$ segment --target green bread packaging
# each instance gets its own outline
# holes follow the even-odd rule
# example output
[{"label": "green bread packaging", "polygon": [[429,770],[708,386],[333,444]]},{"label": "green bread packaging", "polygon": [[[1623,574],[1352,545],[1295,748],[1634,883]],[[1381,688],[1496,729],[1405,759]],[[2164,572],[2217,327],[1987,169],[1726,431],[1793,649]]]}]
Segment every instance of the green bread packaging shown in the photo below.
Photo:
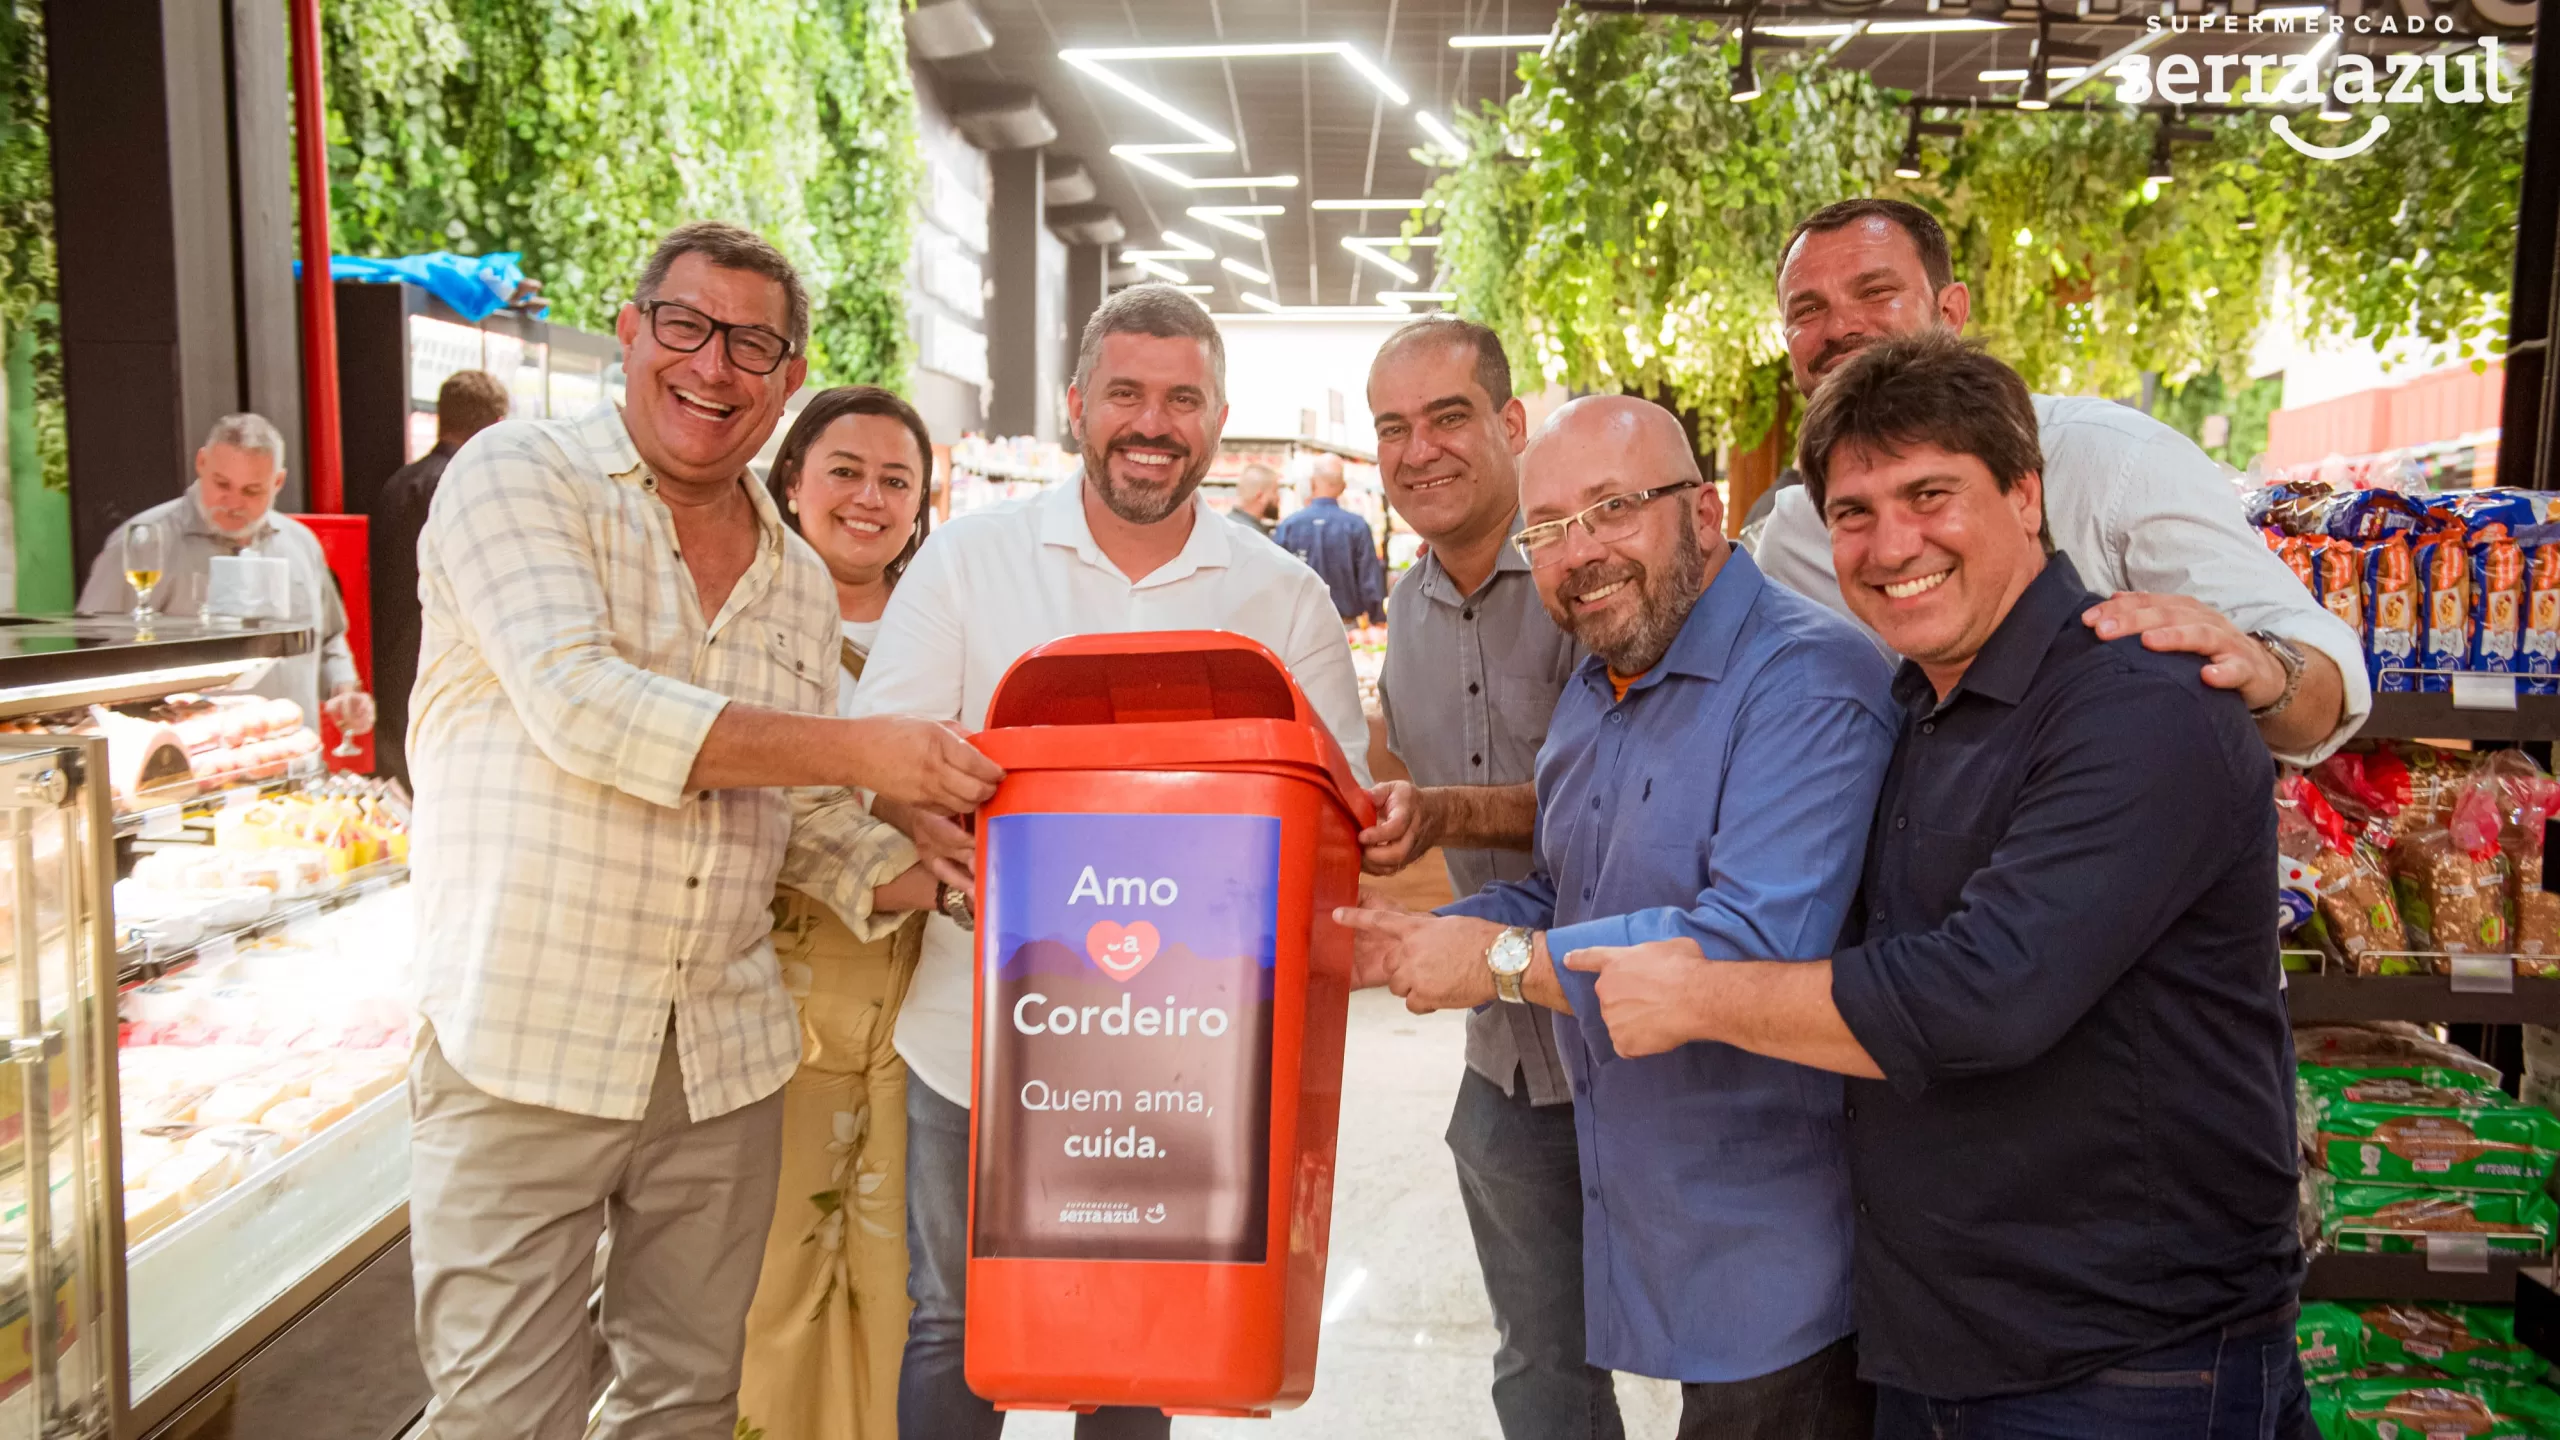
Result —
[{"label": "green bread packaging", "polygon": [[2484,1190],[2538,1191],[2560,1159],[2560,1117],[2496,1093],[2395,1077],[2371,1077],[2338,1088],[2313,1087],[2305,1091],[2303,1110],[2320,1166],[2344,1181]]},{"label": "green bread packaging", "polygon": [[2545,1440],[2560,1432],[2560,1395],[2538,1385],[2497,1385],[2454,1381],[2434,1382],[2397,1379],[2352,1379],[2319,1388],[2332,1394],[2313,1396],[2313,1415],[2326,1440],[2516,1440]]},{"label": "green bread packaging", "polygon": [[2321,1233],[2342,1253],[2420,1253],[2428,1235],[2481,1235],[2491,1252],[2536,1254],[2549,1250],[2560,1223],[2560,1207],[2548,1194],[2410,1189],[2402,1186],[2348,1184],[2326,1174],[2317,1177]]},{"label": "green bread packaging", "polygon": [[2515,1340],[2512,1309],[2473,1305],[2376,1302],[2357,1304],[2363,1365],[2423,1365],[2455,1378],[2501,1381],[2541,1380],[2548,1367],[2541,1357]]},{"label": "green bread packaging", "polygon": [[2316,1380],[2340,1376],[2363,1367],[2363,1323],[2361,1317],[2344,1304],[2313,1301],[2301,1305],[2297,1325],[2297,1345],[2302,1370],[2307,1379]]}]

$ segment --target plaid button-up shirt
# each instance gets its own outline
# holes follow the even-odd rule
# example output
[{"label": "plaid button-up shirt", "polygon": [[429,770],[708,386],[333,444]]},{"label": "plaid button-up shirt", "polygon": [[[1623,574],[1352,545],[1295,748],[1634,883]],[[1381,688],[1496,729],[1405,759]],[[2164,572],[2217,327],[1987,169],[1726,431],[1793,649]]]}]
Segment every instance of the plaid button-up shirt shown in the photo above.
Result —
[{"label": "plaid button-up shirt", "polygon": [[690,1113],[698,1119],[726,1113],[778,1090],[798,1063],[798,1025],[770,943],[770,903],[779,880],[823,900],[867,939],[893,927],[871,913],[871,889],[914,863],[913,847],[843,790],[685,790],[694,759],[716,716],[731,699],[780,710],[834,713],[839,629],[833,587],[817,556],[784,528],[762,486],[745,484],[761,530],[758,554],[718,614],[706,625],[666,505],[610,404],[574,420],[502,423],[468,441],[449,466],[419,544],[422,650],[409,745],[418,792],[412,851],[419,906],[417,998],[447,1059],[470,1083],[501,1098],[611,1119],[642,1116],[671,1008]]}]

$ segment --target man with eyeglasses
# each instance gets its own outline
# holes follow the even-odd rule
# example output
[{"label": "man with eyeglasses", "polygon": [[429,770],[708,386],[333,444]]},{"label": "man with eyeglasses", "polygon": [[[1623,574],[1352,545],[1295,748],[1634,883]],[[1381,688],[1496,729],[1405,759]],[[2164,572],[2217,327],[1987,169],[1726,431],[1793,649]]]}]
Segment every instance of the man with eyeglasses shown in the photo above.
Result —
[{"label": "man with eyeglasses", "polygon": [[1560,408],[1523,454],[1521,551],[1550,617],[1589,651],[1557,705],[1536,765],[1536,832],[1530,872],[1424,916],[1366,909],[1337,912],[1360,932],[1358,981],[1388,986],[1414,1009],[1536,1005],[1555,1013],[1555,1038],[1572,1088],[1583,1194],[1583,1290],[1589,1363],[1682,1382],[1682,1437],[1866,1440],[1873,1410],[1848,1337],[1851,1221],[1839,1078],[1713,1043],[1630,1060],[1614,1048],[1589,979],[1559,964],[1574,949],[1668,937],[1749,937],[1759,953],[1818,958],[1836,942],[1857,882],[1860,850],[1895,735],[1887,665],[1864,635],[1815,603],[1770,584],[1721,534],[1723,507],[1670,412],[1632,397],[1589,397]]},{"label": "man with eyeglasses", "polygon": [[[990,796],[1000,772],[947,727],[918,719],[835,719],[838,625],[832,581],[747,471],[803,377],[808,300],[789,261],[751,232],[702,222],[664,239],[619,318],[626,397],[575,419],[500,423],[466,441],[445,471],[418,547],[423,636],[411,731],[421,1027],[411,1064],[411,1221],[421,1357],[434,1393],[424,1432],[435,1440],[727,1435],[736,1423],[744,1328],[779,1185],[781,1090],[799,1061],[799,1025],[768,935],[777,881],[823,899],[865,938],[934,903],[935,879],[905,837],[868,814],[852,787],[947,815]],[[608,1232],[601,1325],[613,1372],[597,1429],[588,1426],[594,1332],[586,1313],[598,1240]]]}]

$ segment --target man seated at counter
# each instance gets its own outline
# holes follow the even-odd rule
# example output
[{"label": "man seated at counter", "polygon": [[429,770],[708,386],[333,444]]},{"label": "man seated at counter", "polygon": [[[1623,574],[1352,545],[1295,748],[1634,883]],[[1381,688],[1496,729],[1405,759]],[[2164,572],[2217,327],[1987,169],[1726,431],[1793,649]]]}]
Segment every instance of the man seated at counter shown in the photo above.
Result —
[{"label": "man seated at counter", "polygon": [[324,712],[347,734],[364,734],[375,726],[375,704],[361,684],[348,638],[348,620],[340,594],[317,537],[298,521],[272,508],[286,481],[284,440],[272,422],[252,412],[220,418],[194,456],[194,480],[181,495],[132,517],[113,532],[94,561],[78,607],[87,615],[127,615],[135,609],[135,591],[126,578],[127,537],[144,525],[157,529],[163,571],[151,589],[151,607],[159,613],[202,614],[209,592],[210,560],[216,556],[254,556],[282,559],[290,566],[290,622],[316,628],[314,648],[278,662],[252,690],[267,697],[294,700],[316,729]]},{"label": "man seated at counter", "polygon": [[1387,984],[1417,1011],[1498,1003],[1549,1008],[1573,1098],[1582,1185],[1583,1286],[1589,1363],[1683,1382],[1682,1435],[1867,1440],[1873,1402],[1857,1378],[1849,1300],[1850,1213],[1838,1078],[1711,1041],[1631,1060],[1611,1040],[1588,980],[1554,962],[1579,947],[1678,934],[1727,952],[1821,957],[1833,948],[1856,884],[1858,852],[1893,740],[1887,663],[1868,639],[1816,603],[1772,585],[1722,534],[1722,504],[1669,411],[1632,397],[1589,397],[1560,409],[1522,455],[1519,547],[1550,617],[1589,651],[1559,699],[1537,762],[1534,867],[1524,880],[1497,882],[1430,917],[1364,909],[1337,912],[1360,932],[1360,981]]},{"label": "man seated at counter", "polygon": [[2080,618],[2097,599],[2045,535],[2035,408],[2016,373],[1949,335],[1933,332],[1869,346],[1826,381],[1804,419],[1799,461],[1852,610],[1899,653],[1900,740],[1876,810],[1850,942],[1810,965],[1739,958],[1788,953],[1691,935],[1564,956],[1568,970],[1596,978],[1597,1012],[1622,1055],[1651,1055],[1717,1044],[1848,1076],[1848,1163],[1857,1209],[1856,1302],[1862,1373],[1877,1384],[1879,1440],[1948,1435],[2254,1436],[2308,1434],[2293,1323],[2299,1278],[2292,1051],[2275,958],[2273,765],[2243,698],[2202,678],[2198,657],[2095,636]]}]

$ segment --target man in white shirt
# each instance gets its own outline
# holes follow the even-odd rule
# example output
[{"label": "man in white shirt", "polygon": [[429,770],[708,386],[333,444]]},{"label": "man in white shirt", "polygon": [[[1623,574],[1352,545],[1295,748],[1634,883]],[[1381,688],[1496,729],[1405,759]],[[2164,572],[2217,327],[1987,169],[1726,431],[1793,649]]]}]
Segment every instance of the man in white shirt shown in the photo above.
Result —
[{"label": "man in white shirt", "polygon": [[[935,885],[904,838],[866,813],[852,786],[957,814],[984,801],[1002,772],[946,727],[913,719],[834,719],[838,640],[834,585],[746,469],[804,375],[808,300],[785,257],[748,231],[703,222],[664,239],[618,319],[628,394],[577,419],[499,423],[464,444],[442,479],[419,545],[422,651],[411,738],[420,1034],[410,1068],[412,1251],[431,1440],[563,1440],[728,1435],[736,1423],[745,1323],[779,1186],[782,1088],[800,1060],[800,1028],[768,935],[777,880],[824,900],[866,939],[934,901]],[[587,1310],[599,1234],[610,1232],[601,1329],[613,1372],[597,1429],[588,1427],[595,1335]]]},{"label": "man in white shirt", "polygon": [[[1083,457],[1082,479],[1004,506],[958,517],[933,532],[895,589],[854,701],[853,715],[911,715],[981,728],[998,682],[1019,655],[1070,634],[1218,628],[1256,639],[1281,658],[1366,785],[1366,728],[1346,636],[1321,578],[1281,548],[1250,539],[1207,507],[1196,492],[1216,456],[1225,415],[1223,340],[1205,311],[1178,290],[1149,284],[1109,298],[1086,325],[1067,406]],[[972,936],[939,913],[928,922],[920,965],[896,1023],[895,1046],[908,1065],[908,1230],[913,1311],[899,1385],[899,1431],[940,1440],[994,1440],[1003,1417],[967,1388],[963,1371],[973,958]],[[966,841],[948,824],[893,805],[880,812],[907,827],[930,860],[967,864]],[[1164,1437],[1170,1423],[1157,1411],[1103,1409],[1078,1420],[1078,1437]]]},{"label": "man in white shirt", "polygon": [[[2138,633],[2149,648],[2204,654],[2206,683],[2241,693],[2278,760],[2313,764],[2353,736],[2371,710],[2371,692],[2359,637],[2326,610],[2245,524],[2236,491],[2192,441],[2146,414],[2104,399],[2033,396],[2040,427],[2049,535],[2092,590],[2113,595],[2082,618],[2104,639]],[[1934,326],[1961,332],[1970,314],[1969,289],[1953,279],[1945,234],[1928,211],[1896,200],[1854,199],[1822,208],[1799,224],[1783,254],[1777,285],[1795,384],[1808,397],[1838,363],[1873,341]],[[1767,576],[1850,617],[1832,568],[1829,534],[1804,489],[1781,490],[1753,555]]]}]

